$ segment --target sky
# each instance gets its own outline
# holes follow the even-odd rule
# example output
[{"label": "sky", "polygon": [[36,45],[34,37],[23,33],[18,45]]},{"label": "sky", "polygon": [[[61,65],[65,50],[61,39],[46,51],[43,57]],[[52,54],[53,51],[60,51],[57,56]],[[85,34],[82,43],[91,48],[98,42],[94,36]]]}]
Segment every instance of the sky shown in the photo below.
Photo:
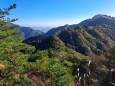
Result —
[{"label": "sky", "polygon": [[9,18],[19,18],[19,20],[14,23],[21,25],[22,26],[39,27],[37,26],[52,27],[59,26],[67,24],[76,24],[84,20],[92,17],[97,14],[104,14],[108,15],[113,16],[115,17],[115,0],[0,0],[0,7],[1,9],[6,8],[10,5],[14,3],[18,4],[17,5],[17,8],[15,10],[11,11]]}]

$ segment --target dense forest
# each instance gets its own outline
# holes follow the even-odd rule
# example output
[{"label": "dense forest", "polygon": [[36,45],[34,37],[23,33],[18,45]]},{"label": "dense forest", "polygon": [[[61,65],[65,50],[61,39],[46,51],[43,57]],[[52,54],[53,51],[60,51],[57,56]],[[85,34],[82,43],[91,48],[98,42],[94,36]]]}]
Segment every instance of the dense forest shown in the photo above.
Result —
[{"label": "dense forest", "polygon": [[115,38],[110,35],[114,34],[115,28],[111,26],[106,24],[96,25],[88,26],[90,25],[82,25],[75,27],[68,27],[54,34],[50,35],[44,34],[39,36],[33,37],[31,37],[25,40],[20,35],[16,29],[19,26],[15,25],[10,25],[10,23],[12,23],[18,20],[19,19],[10,19],[5,17],[5,16],[10,14],[10,11],[16,8],[16,4],[14,4],[4,9],[0,9],[0,86],[115,86],[115,81],[111,80],[110,71],[113,68],[115,68]]}]

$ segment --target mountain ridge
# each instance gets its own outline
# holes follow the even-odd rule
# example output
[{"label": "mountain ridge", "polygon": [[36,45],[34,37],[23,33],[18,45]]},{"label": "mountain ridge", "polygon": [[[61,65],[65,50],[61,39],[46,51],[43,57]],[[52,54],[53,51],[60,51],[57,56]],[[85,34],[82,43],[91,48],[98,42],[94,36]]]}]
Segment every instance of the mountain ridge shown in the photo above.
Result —
[{"label": "mountain ridge", "polygon": [[38,36],[42,34],[44,34],[44,33],[38,30],[34,30],[33,28],[27,27],[22,26],[24,27],[20,26],[19,26],[15,29],[19,32],[19,34],[25,38],[26,39],[30,37]]},{"label": "mountain ridge", "polygon": [[62,30],[69,28],[75,28],[81,26],[91,26],[105,24],[112,26],[110,27],[115,27],[115,17],[108,16],[104,14],[100,14],[96,15],[90,19],[85,19],[87,20],[81,21],[81,22],[77,24],[69,25],[62,26],[55,28],[49,30],[46,34],[48,35],[52,35],[61,31]]},{"label": "mountain ridge", "polygon": [[22,26],[12,23],[9,23],[10,26],[16,26],[15,30],[16,29],[17,32],[18,30],[19,35],[23,37],[25,39],[30,38],[28,37],[33,37],[38,36],[42,34],[43,34],[45,33],[39,30],[36,30],[30,27]]}]

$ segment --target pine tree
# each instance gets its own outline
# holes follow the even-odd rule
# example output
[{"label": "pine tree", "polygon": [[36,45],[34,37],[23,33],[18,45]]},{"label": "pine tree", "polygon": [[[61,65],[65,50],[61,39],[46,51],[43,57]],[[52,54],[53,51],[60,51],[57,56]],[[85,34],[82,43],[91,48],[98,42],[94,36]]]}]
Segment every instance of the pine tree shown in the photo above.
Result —
[{"label": "pine tree", "polygon": [[30,84],[29,78],[28,78],[26,73],[25,75],[26,69],[26,67],[25,69],[27,62],[28,64],[27,60],[30,56],[29,52],[30,53],[32,53],[34,49],[35,48],[26,44],[22,43],[22,38],[20,37],[19,36],[17,31],[15,30],[16,26],[14,25],[10,25],[11,23],[16,21],[17,20],[19,19],[10,19],[5,17],[5,16],[11,14],[9,13],[12,9],[16,8],[16,4],[14,4],[10,6],[9,7],[4,9],[5,10],[0,9],[0,85],[10,86],[23,85],[24,85],[24,84],[29,86]]}]

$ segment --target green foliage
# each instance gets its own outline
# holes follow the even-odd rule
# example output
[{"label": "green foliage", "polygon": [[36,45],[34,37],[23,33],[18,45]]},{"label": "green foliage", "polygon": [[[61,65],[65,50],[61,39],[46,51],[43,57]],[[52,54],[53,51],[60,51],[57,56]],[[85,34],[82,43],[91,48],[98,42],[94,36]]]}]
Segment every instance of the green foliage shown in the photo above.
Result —
[{"label": "green foliage", "polygon": [[17,85],[26,86],[33,86],[31,85],[31,81],[28,77],[27,74],[21,74],[23,75],[18,74],[14,74],[16,73],[12,74],[12,78],[10,77],[6,77],[8,78],[4,80],[3,86],[19,86]]},{"label": "green foliage", "polygon": [[[109,39],[103,31],[107,31],[106,30],[103,26],[98,27],[100,26],[89,26],[87,27],[80,27],[76,29],[69,28],[69,29],[64,30],[60,33],[58,35],[59,38],[64,42],[66,46],[72,49],[73,49],[78,52],[85,55],[89,55],[89,54],[93,53],[97,55],[102,55],[104,51],[105,53],[106,51],[113,43],[111,39]],[[102,31],[100,29],[101,27]]]},{"label": "green foliage", "polygon": [[39,72],[41,72],[43,74],[47,72],[51,75],[49,75],[50,77],[50,79],[48,81],[52,84],[50,85],[57,86],[69,86],[70,83],[73,83],[73,78],[69,71],[68,72],[67,68],[62,65],[61,64],[59,59],[57,58],[50,58],[44,57],[44,58],[37,60],[37,62],[39,66]]},{"label": "green foliage", "polygon": [[[94,59],[99,55],[105,56],[103,54],[109,46],[112,46],[112,41],[102,35],[101,31],[95,30],[98,28],[96,27],[81,27],[78,29],[67,29],[59,33],[59,34],[48,37],[43,37],[42,36],[40,40],[33,40],[28,43],[32,45],[28,45],[24,43],[23,44],[23,39],[19,36],[16,30],[15,31],[16,26],[12,26],[8,24],[15,21],[18,19],[14,19],[10,20],[9,18],[5,19],[6,17],[4,16],[9,15],[9,11],[15,8],[16,8],[16,4],[10,6],[10,7],[3,10],[0,9],[0,85],[3,86],[32,86],[33,83],[35,83],[32,79],[34,76],[38,78],[41,77],[41,82],[48,83],[48,85],[57,86],[69,86],[69,85],[74,83],[75,82],[74,78],[76,77],[72,76],[77,74],[77,69],[79,66],[81,77],[86,72],[88,72],[89,68],[87,64],[90,59],[90,57],[85,55],[89,55],[94,57],[91,57]],[[100,81],[105,74],[108,69],[109,68],[114,68],[115,66],[115,47],[112,47],[111,50],[107,54],[107,58],[106,62],[111,62],[108,64],[108,68],[100,61],[100,65],[99,62],[96,63],[97,60],[94,60],[95,65],[92,65],[92,70],[94,75],[91,77],[93,77],[97,74],[95,73],[100,74],[99,80],[100,78]],[[95,66],[97,67],[97,70],[94,70]]]},{"label": "green foliage", "polygon": [[47,50],[43,50],[41,51],[36,52],[38,53],[31,54],[31,57],[27,60],[30,62],[36,62],[36,60],[44,57],[48,57],[48,51]]},{"label": "green foliage", "polygon": [[57,63],[53,65],[50,67],[50,72],[52,76],[51,77],[51,82],[53,86],[69,86],[69,84],[73,82],[73,76],[72,78],[71,74],[69,74],[66,68],[61,65]]},{"label": "green foliage", "polygon": [[0,80],[0,85],[4,86],[8,86],[23,85],[28,85],[26,84],[30,85],[27,83],[30,83],[29,79],[26,74],[23,73],[26,72],[25,66],[27,65],[27,60],[30,56],[29,53],[32,53],[34,51],[34,47],[31,46],[26,44],[22,43],[22,40],[18,35],[17,31],[15,30],[16,26],[10,26],[9,23],[11,22],[13,22],[18,19],[13,19],[11,20],[7,18],[8,19],[5,19],[5,15],[9,15],[9,11],[15,8],[16,8],[16,4],[11,5],[10,7],[3,10],[0,10],[0,66],[1,64],[0,73],[0,77],[2,80],[2,84]]},{"label": "green foliage", "polygon": [[65,60],[64,61],[64,65],[69,66],[69,67],[73,66],[73,63],[69,61]]},{"label": "green foliage", "polygon": [[108,63],[109,70],[110,69],[115,68],[115,45],[113,45],[112,48],[110,48],[108,52],[110,53],[107,53]]},{"label": "green foliage", "polygon": [[8,19],[10,18],[5,19],[6,15],[7,15],[11,14],[9,13],[11,10],[16,8],[16,4],[12,4],[14,5],[10,5],[8,8],[4,8],[4,10],[0,9],[0,25],[2,26],[7,23],[12,22],[14,22],[19,19]]}]

